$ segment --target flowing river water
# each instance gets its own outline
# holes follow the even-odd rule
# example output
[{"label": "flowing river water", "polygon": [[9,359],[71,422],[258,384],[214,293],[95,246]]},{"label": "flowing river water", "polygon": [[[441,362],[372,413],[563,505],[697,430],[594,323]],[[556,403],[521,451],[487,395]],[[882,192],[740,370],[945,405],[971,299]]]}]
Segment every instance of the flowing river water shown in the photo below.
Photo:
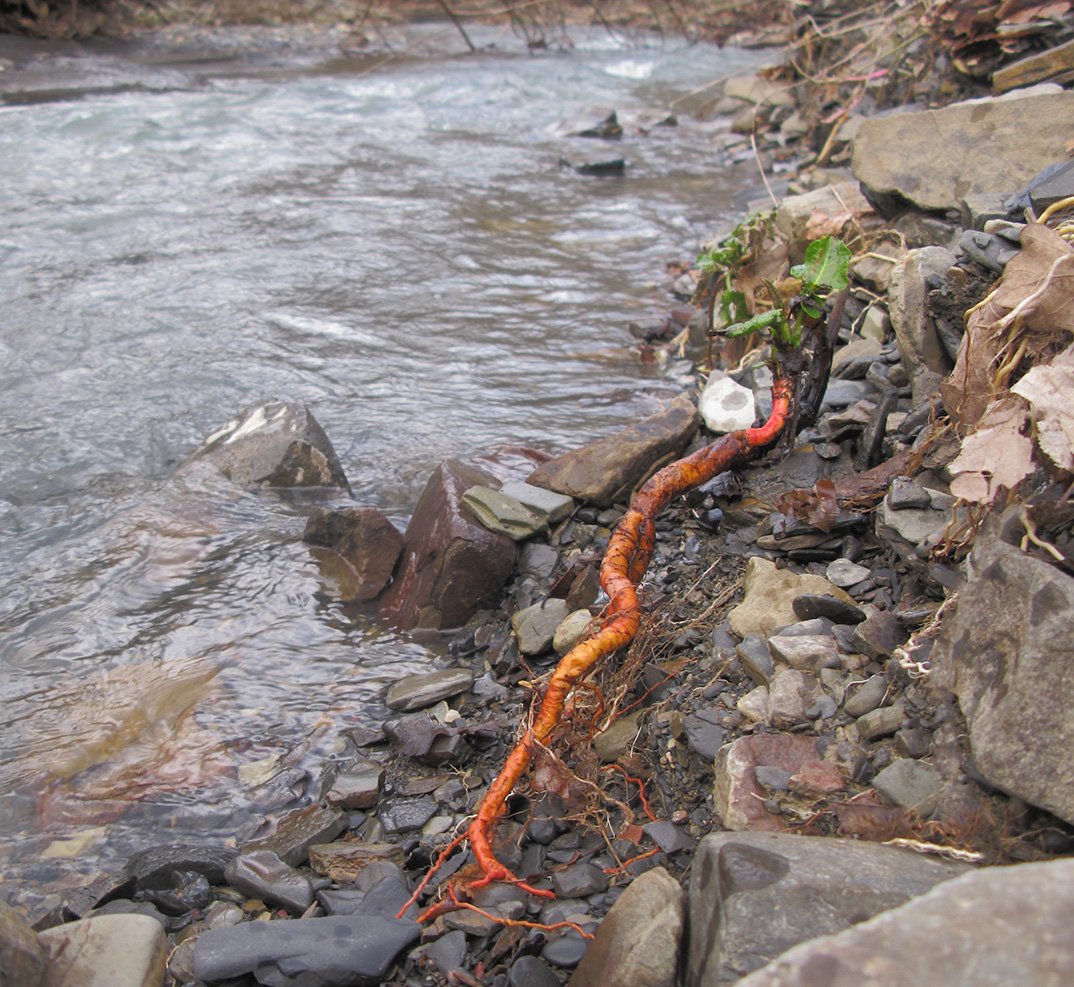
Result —
[{"label": "flowing river water", "polygon": [[[532,53],[517,37],[475,29],[478,53],[461,51],[457,39],[383,61],[284,45],[258,59],[165,57],[151,46],[84,47],[0,65],[0,394],[0,896],[25,900],[28,890],[73,887],[147,844],[247,838],[280,794],[338,750],[341,730],[385,716],[379,697],[397,676],[441,667],[443,646],[399,636],[333,599],[299,537],[311,500],[174,478],[176,467],[199,441],[244,408],[270,398],[307,402],[335,445],[359,505],[378,507],[403,528],[430,471],[447,456],[473,460],[518,445],[558,454],[649,414],[683,386],[673,370],[640,361],[628,323],[652,320],[667,302],[666,262],[685,259],[732,214],[732,193],[757,179],[754,163],[721,160],[713,141],[728,125],[678,110],[678,126],[654,126],[684,94],[756,61],[756,55],[663,39],[577,33],[570,44]],[[616,109],[627,131],[617,144],[567,136]],[[588,178],[560,164],[626,158],[622,178]],[[40,82],[3,88],[18,67]]]}]

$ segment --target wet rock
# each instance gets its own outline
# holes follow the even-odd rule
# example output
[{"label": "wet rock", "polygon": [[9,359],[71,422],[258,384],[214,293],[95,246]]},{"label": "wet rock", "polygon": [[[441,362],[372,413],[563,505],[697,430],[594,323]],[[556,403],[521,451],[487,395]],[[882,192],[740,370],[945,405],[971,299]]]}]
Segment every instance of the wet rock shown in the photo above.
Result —
[{"label": "wet rock", "polygon": [[1074,860],[985,868],[948,880],[903,904],[834,935],[824,936],[795,946],[764,967],[737,982],[738,987],[814,987],[822,970],[825,984],[839,987],[868,983],[877,987],[901,987],[906,984],[942,984],[946,987],[1008,987],[1012,984],[1057,985],[1068,982],[1074,961],[1067,918],[1074,907]]},{"label": "wet rock", "polygon": [[755,769],[760,766],[776,768],[793,775],[806,763],[818,759],[816,742],[812,738],[773,733],[752,735],[739,738],[719,751],[715,760],[713,792],[714,814],[728,830],[780,831],[786,828],[787,823],[782,817],[770,814],[764,807],[765,794],[757,783]]},{"label": "wet rock", "polygon": [[406,832],[421,829],[437,812],[437,804],[430,798],[412,798],[410,799],[393,799],[381,805],[378,815],[386,833],[391,834]]},{"label": "wet rock", "polygon": [[545,525],[550,527],[569,517],[574,509],[574,502],[572,498],[545,488],[522,482],[509,482],[500,487],[500,492],[520,502],[531,512],[541,518]]},{"label": "wet rock", "polygon": [[44,973],[45,952],[34,931],[20,914],[5,902],[0,901],[0,984],[26,985],[26,987],[37,987]]},{"label": "wet rock", "polygon": [[136,854],[128,860],[124,868],[125,875],[134,879],[137,891],[172,887],[172,874],[176,871],[200,873],[211,885],[223,884],[226,865],[237,855],[237,851],[227,847],[174,844],[148,848]]},{"label": "wet rock", "polygon": [[515,543],[508,537],[488,531],[461,503],[463,493],[472,486],[496,486],[494,477],[475,467],[449,461],[436,467],[419,500],[404,537],[403,555],[395,580],[381,598],[378,611],[382,618],[402,629],[443,629],[461,626],[480,605],[497,603],[515,562]]},{"label": "wet rock", "polygon": [[162,987],[165,977],[168,942],[161,925],[154,919],[139,915],[104,915],[56,927],[39,933],[38,940],[46,952],[46,973],[40,987]]},{"label": "wet rock", "polygon": [[929,370],[946,376],[953,367],[953,361],[940,341],[934,320],[929,313],[928,296],[931,280],[942,278],[955,262],[955,256],[945,247],[923,247],[909,252],[893,268],[888,294],[890,315],[903,364],[912,379],[920,370]]},{"label": "wet rock", "polygon": [[310,865],[314,872],[341,884],[355,881],[367,867],[381,867],[385,861],[401,868],[405,860],[403,848],[396,844],[376,842],[342,841],[310,847]]},{"label": "wet rock", "polygon": [[687,395],[680,395],[662,412],[611,436],[551,460],[539,467],[527,480],[531,484],[547,488],[600,507],[608,507],[618,501],[626,501],[635,486],[647,476],[654,464],[668,455],[679,456],[697,429],[699,417],[693,403]]},{"label": "wet rock", "polygon": [[249,897],[260,899],[270,905],[279,906],[294,914],[301,915],[313,901],[313,890],[309,878],[294,868],[286,864],[272,851],[259,851],[252,853],[243,853],[229,863],[225,876],[228,884]]},{"label": "wet rock", "polygon": [[953,690],[967,721],[970,742],[979,773],[991,784],[1074,823],[1074,764],[1068,755],[1069,739],[1074,729],[1074,679],[1061,671],[1070,665],[1070,624],[1074,606],[1074,579],[1054,567],[992,537],[983,535],[970,557],[968,583],[960,591],[957,612],[945,624],[931,656],[937,684]]},{"label": "wet rock", "polygon": [[403,537],[387,517],[376,509],[356,507],[332,510],[315,508],[308,521],[302,537],[307,544],[330,550],[338,554],[354,573],[353,588],[343,598],[350,600],[369,600],[375,598],[387,585],[402,551]]},{"label": "wet rock", "polygon": [[443,975],[448,976],[455,970],[462,970],[467,950],[467,941],[465,932],[458,930],[446,933],[423,948],[423,954],[428,962]]},{"label": "wet rock", "polygon": [[[689,907],[689,952],[686,982],[693,987],[710,987],[735,981],[798,943],[847,928],[925,892],[937,884],[965,874],[967,865],[927,858],[904,849],[859,841],[777,834],[713,834],[702,840],[694,857]],[[941,983],[927,977],[918,983]]]},{"label": "wet rock", "polygon": [[[855,141],[852,165],[855,177],[866,186],[871,200],[895,208],[907,199],[923,210],[958,210],[963,196],[980,193],[1005,193],[1030,181],[1043,162],[1066,160],[1064,141],[1074,125],[1074,94],[1046,84],[999,97],[966,101],[919,113],[897,113],[863,120]],[[996,151],[983,160],[977,150],[985,143]]]},{"label": "wet rock", "polygon": [[473,683],[474,675],[470,669],[454,668],[431,673],[407,676],[397,681],[388,689],[385,699],[385,704],[389,709],[405,712],[426,708],[451,697],[467,691]]},{"label": "wet rock", "polygon": [[543,530],[545,526],[543,519],[528,509],[520,501],[497,490],[483,486],[473,486],[463,494],[462,503],[472,512],[479,522],[491,531],[505,535],[517,542],[533,536]]},{"label": "wet rock", "polygon": [[804,722],[807,718],[806,714],[815,700],[816,679],[810,674],[792,669],[782,669],[776,673],[770,685],[767,709],[767,723],[777,729],[790,729]]},{"label": "wet rock", "polygon": [[297,867],[308,859],[312,844],[329,842],[347,828],[348,816],[339,810],[325,808],[319,805],[312,805],[288,812],[278,820],[275,831],[269,836],[247,842],[241,849],[244,854],[265,850],[276,853],[281,860],[293,867]]},{"label": "wet rock", "polygon": [[795,597],[792,603],[792,609],[795,615],[803,620],[822,618],[827,618],[835,624],[849,625],[860,623],[866,619],[866,613],[854,603],[823,594],[805,593]]},{"label": "wet rock", "polygon": [[744,581],[744,598],[741,604],[732,609],[729,615],[730,629],[740,638],[752,633],[764,634],[797,620],[793,604],[795,598],[805,594],[826,595],[853,605],[853,600],[843,591],[821,577],[808,574],[798,574],[785,569],[778,569],[772,561],[754,556],[748,560]]},{"label": "wet rock", "polygon": [[538,957],[527,955],[523,955],[512,963],[508,973],[508,987],[560,987],[560,980],[551,968]]},{"label": "wet rock", "polygon": [[331,806],[346,810],[363,810],[373,808],[378,802],[385,771],[384,766],[371,762],[365,761],[349,767],[339,773],[325,799]]},{"label": "wet rock", "polygon": [[932,815],[938,804],[943,785],[942,779],[936,768],[926,762],[899,758],[881,771],[873,779],[873,787],[894,804],[913,810],[926,818]]},{"label": "wet rock", "polygon": [[233,482],[242,487],[258,486],[285,487],[329,486],[350,490],[336,453],[320,425],[305,405],[271,402],[247,410],[205,440],[180,468],[180,474],[196,462],[209,462]]},{"label": "wet rock", "polygon": [[680,936],[683,922],[683,892],[678,883],[662,868],[656,868],[637,877],[612,906],[568,983],[569,987],[674,987],[676,980]]},{"label": "wet rock", "polygon": [[553,887],[557,897],[561,899],[576,898],[584,898],[607,889],[608,879],[601,869],[589,863],[578,863],[570,866],[563,870],[557,870],[552,874]]},{"label": "wet rock", "polygon": [[173,916],[183,915],[198,909],[204,909],[212,899],[212,888],[204,876],[195,871],[175,871],[171,872],[170,886],[142,891],[140,897],[142,901],[151,903],[165,914]]},{"label": "wet rock", "polygon": [[336,916],[273,922],[248,922],[232,928],[208,931],[199,936],[195,945],[194,967],[197,978],[204,981],[222,980],[252,972],[260,983],[275,987],[297,984],[307,987],[362,987],[379,983],[398,954],[418,939],[421,927],[415,922],[366,916]]},{"label": "wet rock", "polygon": [[565,600],[552,598],[519,611],[511,617],[511,626],[518,639],[519,653],[526,655],[540,655],[551,648],[556,631],[568,614],[568,606]]},{"label": "wet rock", "polygon": [[621,138],[623,133],[622,125],[618,121],[616,111],[612,111],[600,124],[575,132],[572,136],[595,139],[606,139],[617,140]]},{"label": "wet rock", "polygon": [[707,429],[714,433],[719,434],[752,427],[756,416],[754,393],[750,388],[743,387],[722,371],[713,370],[700,396],[698,409]]}]

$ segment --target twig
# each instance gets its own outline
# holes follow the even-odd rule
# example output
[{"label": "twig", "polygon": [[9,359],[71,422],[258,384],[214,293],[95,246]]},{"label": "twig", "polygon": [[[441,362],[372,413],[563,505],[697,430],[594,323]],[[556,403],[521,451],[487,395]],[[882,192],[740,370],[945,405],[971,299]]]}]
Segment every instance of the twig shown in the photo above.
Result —
[{"label": "twig", "polygon": [[439,4],[453,22],[468,46],[471,52],[476,52],[476,48],[467,34],[459,18],[454,11],[449,5],[446,0],[438,0]]}]

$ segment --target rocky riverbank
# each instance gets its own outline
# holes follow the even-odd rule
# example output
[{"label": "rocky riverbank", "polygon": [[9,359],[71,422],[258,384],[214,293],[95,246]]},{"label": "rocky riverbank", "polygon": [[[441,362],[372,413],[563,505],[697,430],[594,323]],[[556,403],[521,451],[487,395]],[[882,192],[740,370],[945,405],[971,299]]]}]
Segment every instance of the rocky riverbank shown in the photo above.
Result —
[{"label": "rocky riverbank", "polygon": [[[1065,917],[1074,894],[1071,733],[1066,616],[1074,598],[1071,570],[1071,314],[1064,202],[1074,191],[1067,155],[1074,95],[1054,84],[970,103],[845,119],[823,139],[827,163],[786,175],[773,216],[742,228],[732,280],[744,290],[783,275],[815,237],[834,231],[853,246],[852,282],[822,413],[788,453],[708,482],[657,520],[657,551],[643,583],[648,619],[634,644],[592,680],[500,825],[500,857],[554,900],[492,883],[472,903],[419,924],[409,894],[475,808],[510,747],[544,674],[601,613],[598,562],[632,491],[660,465],[766,413],[768,374],[761,355],[723,349],[723,366],[650,420],[518,475],[494,463],[446,463],[433,474],[404,535],[371,510],[314,511],[303,535],[342,599],[366,602],[405,633],[454,631],[446,668],[397,682],[384,698],[395,719],[350,731],[318,780],[315,803],[285,810],[243,847],[159,847],[70,898],[31,928],[6,909],[0,970],[19,984],[397,984],[580,985],[839,984],[1065,984],[1074,970]],[[219,469],[241,486],[347,485],[328,439],[304,409],[275,404],[251,411],[208,440],[184,469]],[[787,84],[759,75],[724,85],[719,111],[735,115],[726,146],[775,165],[810,109]],[[637,329],[645,353],[706,359],[708,314],[687,272],[665,316]],[[443,896],[447,879],[472,864],[464,846],[444,861],[419,905]]]}]

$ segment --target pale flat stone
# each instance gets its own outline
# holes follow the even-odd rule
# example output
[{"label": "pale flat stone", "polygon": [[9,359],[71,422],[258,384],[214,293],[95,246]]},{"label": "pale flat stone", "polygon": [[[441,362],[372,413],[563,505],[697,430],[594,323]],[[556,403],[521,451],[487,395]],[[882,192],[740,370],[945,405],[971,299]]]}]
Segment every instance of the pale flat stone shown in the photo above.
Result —
[{"label": "pale flat stone", "polygon": [[579,642],[588,636],[594,624],[594,617],[588,609],[580,609],[569,613],[559,625],[553,637],[552,645],[554,650],[559,654],[565,654]]},{"label": "pale flat stone", "polygon": [[480,523],[491,531],[506,535],[517,542],[530,537],[545,529],[545,521],[515,498],[488,487],[474,486],[465,491],[462,498],[463,505],[471,510]]},{"label": "pale flat stone", "polygon": [[511,616],[511,626],[518,640],[519,651],[526,655],[538,655],[548,650],[552,645],[556,631],[568,614],[566,601],[561,599],[549,599],[519,611]]},{"label": "pale flat stone", "polygon": [[470,669],[443,669],[437,672],[407,676],[393,683],[387,691],[385,702],[389,709],[405,712],[429,707],[440,701],[468,690],[472,684],[474,676]]},{"label": "pale flat stone", "polygon": [[45,974],[40,987],[162,987],[165,978],[168,943],[161,924],[149,916],[116,914],[99,916],[60,926],[39,933],[38,939],[48,952]]},{"label": "pale flat stone", "polygon": [[523,482],[508,482],[501,487],[501,493],[513,498],[522,504],[530,511],[540,517],[549,525],[554,525],[570,516],[574,509],[574,502],[572,498],[548,489]]},{"label": "pale flat stone", "polygon": [[729,615],[731,631],[741,638],[751,633],[766,634],[777,628],[794,623],[799,619],[793,608],[793,600],[800,595],[827,595],[853,605],[854,599],[822,577],[809,574],[798,574],[785,569],[778,569],[772,561],[753,556],[748,562],[744,580],[744,598],[741,604],[732,609]]}]

